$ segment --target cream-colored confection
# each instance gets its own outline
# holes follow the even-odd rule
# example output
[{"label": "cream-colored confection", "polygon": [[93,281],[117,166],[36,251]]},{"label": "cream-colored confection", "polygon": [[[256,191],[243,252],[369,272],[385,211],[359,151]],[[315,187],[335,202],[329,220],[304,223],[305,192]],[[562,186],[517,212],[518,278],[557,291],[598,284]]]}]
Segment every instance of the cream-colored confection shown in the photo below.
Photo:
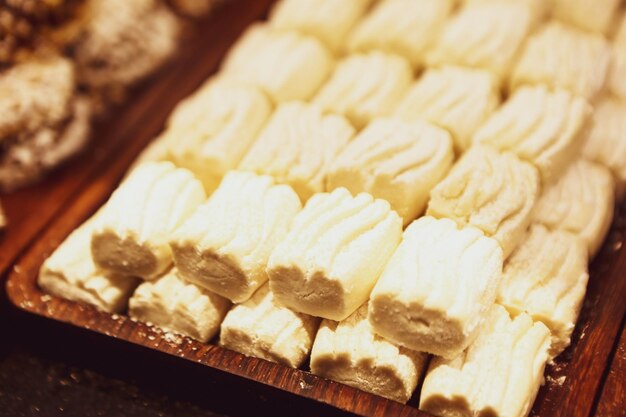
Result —
[{"label": "cream-colored confection", "polygon": [[404,97],[395,112],[396,116],[409,121],[423,119],[444,127],[452,133],[456,149],[459,153],[471,145],[471,136],[498,106],[500,99],[497,84],[494,77],[489,73],[484,71],[454,67],[444,67],[439,69],[430,69],[415,83]]},{"label": "cream-colored confection", "polygon": [[405,225],[414,219],[424,211],[429,198],[430,190],[445,176],[452,165],[454,158],[452,140],[448,132],[427,122],[418,121],[412,122],[405,122],[398,119],[375,119],[339,154],[333,164],[328,175],[327,188],[331,190],[344,186],[352,193],[366,192],[377,198],[387,200],[391,206],[402,218]]},{"label": "cream-colored confection", "polygon": [[167,273],[156,280],[142,283],[135,292],[129,302],[129,313],[130,317],[140,321],[153,324],[163,329],[173,331],[185,335],[202,342],[206,342],[216,335],[225,316],[230,306],[230,302],[226,299],[185,281],[178,276],[175,267]]},{"label": "cream-colored confection", "polygon": [[503,259],[502,250],[495,239],[484,236],[483,232],[473,227],[458,228],[455,222],[447,219],[436,219],[426,216],[415,221],[404,231],[403,240],[391,259],[371,294],[369,312],[369,320],[375,332],[393,342],[411,349],[450,358],[457,356],[475,339],[488,311],[494,303],[498,286],[502,277]]},{"label": "cream-colored confection", "polygon": [[320,322],[319,318],[295,312],[275,302],[274,297],[269,288],[269,284],[265,284],[255,292],[251,298],[242,304],[237,305],[229,311],[221,325],[220,340],[220,345],[248,356],[256,357],[286,365],[297,369],[308,358]]},{"label": "cream-colored confection", "polygon": [[611,52],[609,44],[603,36],[585,32],[561,23],[554,21],[542,27],[529,38],[519,59],[513,70],[510,80],[510,86],[512,90],[522,85],[544,84],[554,88],[560,88],[568,90],[574,94],[592,100],[604,88],[611,59]]},{"label": "cream-colored confection", "polygon": [[533,320],[542,322],[550,329],[552,336],[550,354],[555,357],[570,344],[570,338],[576,322],[586,290],[588,278],[587,263],[587,248],[583,240],[573,234],[562,231],[550,231],[542,225],[535,224],[530,229],[524,241],[506,262],[502,282],[499,288],[497,302],[514,315],[525,313],[531,316]]},{"label": "cream-colored confection", "polygon": [[609,75],[609,88],[612,94],[620,98],[621,100],[626,101],[626,41],[616,42],[612,48],[612,63]]},{"label": "cream-colored confection", "polygon": [[172,255],[168,242],[170,236],[196,209],[206,198],[202,185],[188,170],[177,168],[170,162],[147,162],[138,166],[120,185],[103,208],[92,235],[91,244],[92,255],[96,265],[106,271],[152,279],[166,271],[172,263]]},{"label": "cream-colored confection", "polygon": [[505,259],[520,242],[531,220],[533,207],[538,198],[540,181],[536,168],[530,164],[522,161],[510,152],[501,153],[487,146],[476,145],[465,153],[446,178],[432,190],[427,214],[439,218],[450,218],[462,226],[469,225],[479,228],[488,236],[493,237],[501,244]]},{"label": "cream-colored confection", "polygon": [[542,0],[460,0],[461,4],[469,5],[491,3],[514,3],[523,5],[528,8],[531,12],[533,16],[535,23],[537,23],[545,19],[548,15],[550,11],[551,7],[550,1]]},{"label": "cream-colored confection", "polygon": [[315,38],[302,35],[292,31],[283,31],[272,28],[268,25],[259,23],[251,26],[242,36],[231,50],[226,58],[222,67],[222,71],[229,76],[243,83],[255,85],[261,88],[276,102],[295,100],[307,100],[311,98],[332,72],[334,61],[331,53]]},{"label": "cream-colored confection", "polygon": [[320,376],[352,386],[359,389],[403,403],[407,402],[412,395],[429,358],[426,354],[399,347],[374,333],[367,319],[367,304],[365,304],[348,318],[338,323],[330,320],[323,320],[315,340],[311,355],[311,372]]},{"label": "cream-colored confection", "polygon": [[326,44],[331,50],[338,52],[349,32],[356,23],[367,11],[373,0],[280,0],[271,12],[270,23],[273,27],[284,30],[296,30],[304,34],[316,37]]},{"label": "cream-colored confection", "polygon": [[344,115],[350,120],[355,127],[361,128],[374,118],[391,114],[412,81],[412,70],[408,61],[398,56],[375,51],[367,54],[357,54],[346,57],[338,65],[333,75],[314,98],[314,103],[320,105],[324,110]]},{"label": "cream-colored confection", "polygon": [[323,192],[327,175],[331,162],[355,134],[355,130],[343,116],[335,115],[325,115],[318,106],[297,102],[292,102],[280,105],[250,150],[239,165],[239,169],[273,176],[280,183],[289,184],[298,194],[303,202],[315,193]]},{"label": "cream-colored confection", "polygon": [[604,97],[594,105],[593,122],[585,141],[582,152],[584,158],[604,165],[612,171],[618,190],[618,196],[622,196],[626,187],[626,104],[620,100],[612,97]]},{"label": "cream-colored confection", "polygon": [[301,203],[296,193],[288,185],[275,185],[271,176],[259,176],[253,173],[233,171],[225,176],[223,181],[206,203],[199,207],[195,213],[170,237],[170,244],[174,257],[174,261],[182,277],[198,285],[238,303],[247,300],[268,278],[265,267],[273,249],[288,233],[292,220],[301,209]]},{"label": "cream-colored confection", "polygon": [[402,220],[390,207],[389,203],[364,193],[353,196],[344,188],[339,188],[330,193],[322,193],[314,195],[295,219],[288,235],[276,248],[272,254],[267,269],[270,281],[270,287],[277,300],[293,310],[316,316],[338,321],[345,319],[367,300],[373,287],[400,241],[402,232]]},{"label": "cream-colored confection", "polygon": [[602,244],[610,226],[613,217],[614,201],[614,181],[609,170],[603,166],[580,159],[571,164],[569,168],[559,180],[547,186],[544,190],[534,209],[533,221],[544,225],[553,230],[564,230],[576,234],[586,242],[591,259]]},{"label": "cream-colored confection", "polygon": [[543,379],[543,374],[548,357],[548,351],[550,343],[550,332],[543,323],[535,323],[527,314],[522,314],[512,319],[503,307],[496,305],[492,309],[487,320],[476,341],[462,354],[453,359],[434,358],[431,362],[422,389],[420,399],[420,409],[440,417],[479,416],[526,417],[529,413]]},{"label": "cream-colored confection", "polygon": [[577,157],[581,148],[591,114],[593,110],[585,99],[575,96],[565,90],[559,90],[552,92],[544,86],[527,86],[516,90],[506,103],[494,113],[478,131],[474,137],[474,143],[484,143],[502,151],[511,151],[521,158],[532,163],[538,168],[544,183],[554,180],[564,172],[568,164]]},{"label": "cream-colored confection", "polygon": [[570,24],[584,30],[606,34],[609,30],[615,14],[622,0],[551,0],[547,3],[552,3],[552,17],[565,23]]},{"label": "cream-colored confection", "polygon": [[38,281],[39,286],[45,291],[62,298],[92,305],[101,310],[113,313],[118,313],[124,310],[131,295],[139,281],[138,279],[113,273],[108,273],[98,269],[92,259],[90,248],[90,242],[96,221],[94,216],[71,233],[66,239],[43,264],[40,270]]},{"label": "cream-colored confection", "polygon": [[349,36],[347,43],[347,49],[351,52],[364,52],[378,49],[390,53],[394,53],[407,58],[416,69],[424,64],[426,53],[431,46],[435,42],[454,6],[454,0],[385,0],[378,3],[375,7],[356,27]]},{"label": "cream-colored confection", "polygon": [[218,79],[209,81],[195,93],[180,103],[169,118],[166,129],[156,141],[162,145],[156,145],[157,156],[162,159],[170,160],[178,166],[189,169],[201,180],[209,193],[217,187],[223,176],[228,170],[235,169],[252,144],[272,113],[271,101],[259,89],[249,86],[242,86],[231,80]]},{"label": "cream-colored confection", "polygon": [[492,72],[498,79],[502,79],[509,71],[525,40],[528,36],[533,27],[534,17],[530,9],[521,2],[484,2],[465,6],[449,20],[437,42],[427,56],[427,61],[430,66],[453,65],[465,66],[484,70]]}]

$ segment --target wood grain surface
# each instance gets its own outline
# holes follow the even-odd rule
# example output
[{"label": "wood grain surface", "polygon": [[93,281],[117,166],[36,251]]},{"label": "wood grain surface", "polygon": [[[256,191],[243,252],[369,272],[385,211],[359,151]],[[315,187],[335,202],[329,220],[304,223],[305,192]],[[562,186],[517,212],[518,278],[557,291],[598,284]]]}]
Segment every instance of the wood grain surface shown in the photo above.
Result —
[{"label": "wood grain surface", "polygon": [[[0,242],[0,268],[4,272],[22,252],[7,281],[7,292],[12,302],[21,309],[198,363],[300,396],[316,400],[341,410],[367,416],[428,416],[416,409],[418,398],[412,398],[406,406],[316,376],[302,370],[296,370],[226,350],[212,344],[202,344],[187,338],[172,335],[122,316],[108,314],[42,293],[36,285],[37,274],[43,261],[75,227],[90,216],[106,200],[138,153],[161,128],[172,107],[216,70],[227,48],[250,22],[264,16],[272,0],[238,0],[224,3],[209,20],[203,23],[199,34],[182,47],[177,62],[132,100],[114,120],[99,126],[97,146],[57,173],[54,178],[34,188],[35,194],[31,195],[24,191],[8,197],[5,202],[11,225]],[[587,297],[570,347],[547,370],[546,384],[540,392],[531,415],[545,417],[589,417],[597,410],[600,416],[614,416],[624,398],[624,354],[616,345],[626,309],[626,278],[626,248],[622,247],[626,230],[625,209],[620,209],[603,250],[592,264]],[[25,247],[36,235],[33,245],[24,252]],[[614,367],[606,374],[612,359]],[[25,231],[16,237],[17,230]]]},{"label": "wood grain surface", "polygon": [[597,404],[597,408],[596,417],[626,417],[626,327],[623,322],[623,327],[620,340],[617,343],[613,360],[610,366],[602,392]]}]

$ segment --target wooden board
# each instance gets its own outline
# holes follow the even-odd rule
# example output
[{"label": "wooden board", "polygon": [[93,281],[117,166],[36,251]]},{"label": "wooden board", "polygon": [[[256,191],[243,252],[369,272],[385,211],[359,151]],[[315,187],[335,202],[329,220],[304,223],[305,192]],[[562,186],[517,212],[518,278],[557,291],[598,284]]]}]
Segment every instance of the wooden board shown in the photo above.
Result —
[{"label": "wooden board", "polygon": [[[416,409],[417,398],[413,398],[406,406],[297,370],[238,354],[210,344],[206,345],[186,338],[168,338],[160,331],[124,317],[98,312],[91,308],[43,294],[36,285],[38,270],[43,261],[73,229],[92,214],[106,200],[138,153],[161,128],[167,115],[176,103],[195,88],[216,69],[222,56],[237,36],[249,23],[265,14],[271,0],[227,1],[208,22],[204,24],[199,35],[184,46],[177,63],[130,103],[111,123],[102,125],[100,134],[102,145],[98,151],[89,152],[56,179],[53,192],[43,194],[42,204],[54,203],[54,207],[37,207],[37,198],[32,213],[24,214],[23,224],[33,221],[33,233],[43,232],[17,262],[7,281],[7,290],[10,300],[18,307],[32,313],[102,333],[111,337],[137,344],[284,390],[295,395],[313,399],[345,411],[368,416],[398,415],[403,416],[428,416]],[[588,417],[595,411],[626,309],[626,282],[622,271],[626,270],[626,248],[622,247],[626,230],[625,210],[620,210],[604,248],[592,265],[587,297],[573,339],[573,345],[547,371],[547,383],[541,390],[533,410],[533,415],[545,417]],[[11,265],[12,258],[0,258],[0,267]],[[13,207],[9,204],[9,215],[20,210],[18,203]],[[617,374],[618,388],[623,386]]]},{"label": "wooden board", "polygon": [[620,339],[616,345],[614,357],[610,367],[607,373],[606,381],[597,405],[596,417],[626,417],[626,326],[623,322],[623,327]]}]

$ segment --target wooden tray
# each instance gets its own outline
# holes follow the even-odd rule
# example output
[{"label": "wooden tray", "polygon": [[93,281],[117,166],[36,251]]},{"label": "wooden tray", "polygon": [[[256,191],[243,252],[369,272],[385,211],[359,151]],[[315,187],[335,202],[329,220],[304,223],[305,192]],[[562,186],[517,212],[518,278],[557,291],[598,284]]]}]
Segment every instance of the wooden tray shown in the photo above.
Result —
[{"label": "wooden tray", "polygon": [[[230,0],[204,25],[199,35],[185,45],[176,64],[146,91],[134,100],[121,115],[102,131],[100,136],[114,135],[100,151],[86,154],[73,171],[62,177],[56,187],[61,190],[70,188],[73,192],[64,194],[63,204],[57,202],[54,210],[44,210],[49,219],[56,215],[33,244],[16,263],[7,280],[7,293],[12,303],[23,310],[163,352],[324,403],[345,411],[368,416],[396,415],[401,416],[428,416],[417,409],[418,394],[405,406],[308,373],[239,354],[211,344],[203,344],[184,337],[174,337],[123,316],[113,315],[42,293],[35,282],[43,260],[65,239],[68,234],[92,214],[106,200],[138,153],[161,128],[168,113],[179,100],[190,92],[215,70],[227,48],[250,22],[263,16],[272,0]],[[597,411],[606,410],[605,416],[624,415],[624,410],[604,403],[618,400],[623,394],[623,377],[624,361],[614,354],[618,345],[626,308],[626,248],[622,247],[626,226],[626,206],[619,213],[603,249],[592,264],[587,295],[571,346],[546,372],[546,385],[541,389],[533,410],[533,415],[545,417],[588,417]],[[610,376],[604,390],[605,376],[614,357],[619,369]],[[29,221],[45,208],[38,207],[27,216]],[[37,226],[43,229],[45,224],[40,221]]]}]

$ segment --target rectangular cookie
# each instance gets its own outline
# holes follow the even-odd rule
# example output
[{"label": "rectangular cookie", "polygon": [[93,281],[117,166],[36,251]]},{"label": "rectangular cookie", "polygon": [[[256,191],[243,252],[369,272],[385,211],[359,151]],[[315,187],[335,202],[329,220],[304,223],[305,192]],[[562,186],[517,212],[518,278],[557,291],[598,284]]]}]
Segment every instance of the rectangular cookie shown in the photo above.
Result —
[{"label": "rectangular cookie", "polygon": [[622,197],[626,188],[626,134],[626,102],[614,97],[606,95],[599,99],[594,105],[593,120],[585,138],[582,150],[582,156],[586,159],[607,167],[612,173],[615,180],[618,198]]},{"label": "rectangular cookie", "polygon": [[453,359],[434,358],[429,366],[422,389],[420,399],[420,409],[440,417],[476,416],[527,417],[543,380],[543,373],[547,361],[550,341],[550,331],[541,323],[534,323],[528,315],[522,314],[512,319],[503,307],[495,305],[492,309],[484,326],[475,342],[462,354]]},{"label": "rectangular cookie", "polygon": [[226,57],[221,70],[223,74],[242,83],[254,85],[262,89],[271,97],[274,102],[280,102],[292,100],[307,100],[311,98],[331,73],[334,65],[334,60],[331,53],[315,38],[298,34],[292,31],[281,31],[263,23],[258,23],[250,26],[233,47]]},{"label": "rectangular cookie", "polygon": [[329,191],[343,186],[353,193],[366,192],[377,198],[387,200],[391,206],[402,218],[405,225],[409,223],[424,211],[432,188],[446,175],[454,160],[454,153],[450,134],[445,130],[424,121],[405,122],[399,119],[386,118],[373,120],[336,158],[329,170],[327,185]]},{"label": "rectangular cookie", "polygon": [[376,333],[395,343],[411,349],[449,358],[457,356],[475,339],[487,313],[495,301],[498,286],[502,277],[503,257],[501,248],[496,240],[485,236],[479,229],[472,227],[459,228],[453,221],[446,219],[438,220],[427,216],[414,221],[404,232],[402,242],[392,257],[373,290],[370,298],[369,319],[371,326]]},{"label": "rectangular cookie", "polygon": [[608,231],[613,217],[614,203],[614,181],[609,170],[601,165],[580,158],[571,164],[567,171],[555,182],[545,187],[533,211],[533,222],[543,224],[551,230],[564,230],[577,235],[585,241],[590,259],[594,256],[601,246]]},{"label": "rectangular cookie", "polygon": [[588,278],[587,263],[587,248],[583,240],[572,234],[564,231],[550,231],[542,225],[533,224],[524,241],[505,263],[502,282],[499,288],[497,302],[505,307],[513,315],[524,313],[529,315],[536,321],[542,321],[552,333],[550,355],[554,357],[561,353],[570,343],[570,339],[585,295]]},{"label": "rectangular cookie", "polygon": [[97,214],[72,232],[43,264],[39,272],[38,284],[44,291],[62,298],[92,305],[100,310],[112,313],[119,313],[124,310],[132,293],[139,282],[139,279],[114,273],[108,273],[97,268],[93,261],[90,249],[90,242],[96,222]]},{"label": "rectangular cookie", "polygon": [[268,278],[265,268],[273,249],[288,233],[292,220],[301,209],[301,203],[296,193],[288,185],[275,185],[271,176],[260,176],[247,172],[231,171],[225,176],[223,181],[207,202],[198,208],[169,238],[175,264],[181,277],[237,303],[247,300]]},{"label": "rectangular cookie", "polygon": [[217,332],[231,304],[228,300],[184,280],[179,277],[175,267],[156,280],[142,283],[135,292],[129,302],[129,313],[130,317],[139,321],[149,323],[168,331],[179,333],[202,342],[208,342]]},{"label": "rectangular cookie", "polygon": [[239,169],[273,176],[277,182],[290,185],[298,194],[303,202],[309,199],[314,193],[323,192],[330,164],[339,152],[345,147],[355,134],[355,130],[342,115],[325,115],[318,106],[299,102],[280,104],[252,147],[239,164]]},{"label": "rectangular cookie", "polygon": [[318,38],[335,53],[340,53],[346,37],[351,29],[366,12],[374,0],[281,0],[273,7],[270,18],[270,24],[277,29],[286,30],[295,30],[304,34]]},{"label": "rectangular cookie", "polygon": [[461,157],[445,179],[432,190],[427,214],[437,218],[450,218],[462,226],[470,225],[479,228],[487,236],[495,238],[500,244],[506,258],[522,240],[525,232],[531,221],[533,207],[539,196],[540,186],[539,176],[536,168],[530,164],[522,161],[510,152],[501,153],[488,146],[475,145]]},{"label": "rectangular cookie", "polygon": [[474,136],[473,142],[490,145],[501,151],[511,151],[522,159],[532,163],[539,169],[543,183],[549,183],[563,174],[568,164],[578,156],[593,110],[586,100],[573,95],[566,90],[551,91],[544,86],[525,86],[516,90],[502,106],[484,123]]},{"label": "rectangular cookie", "polygon": [[496,80],[491,74],[485,71],[454,67],[445,67],[438,69],[429,69],[415,82],[404,96],[395,111],[394,115],[406,121],[424,120],[434,123],[448,130],[452,135],[457,153],[461,153],[471,145],[472,136],[497,107],[500,101],[500,96]]},{"label": "rectangular cookie", "polygon": [[218,78],[211,79],[196,92],[178,104],[168,120],[166,130],[157,138],[155,143],[162,143],[152,151],[158,158],[171,161],[180,167],[187,168],[202,181],[208,193],[212,192],[217,187],[223,176],[228,170],[235,169],[251,146],[272,113],[273,107],[266,95],[257,88],[250,86],[242,86],[235,82]]},{"label": "rectangular cookie", "polygon": [[372,11],[362,19],[350,34],[347,40],[347,50],[352,53],[379,50],[403,56],[416,68],[421,68],[424,64],[426,54],[428,50],[437,39],[444,26],[446,20],[453,10],[455,0],[385,0],[377,3]]},{"label": "rectangular cookie", "polygon": [[91,250],[94,262],[100,268],[109,272],[135,276],[145,279],[152,279],[165,272],[172,264],[172,254],[168,243],[169,235],[189,217],[206,198],[202,185],[188,170],[177,168],[170,162],[147,162],[140,165],[123,181],[103,207],[92,234],[91,243]]},{"label": "rectangular cookie", "polygon": [[275,302],[274,297],[269,288],[269,284],[265,284],[256,291],[252,297],[245,302],[234,306],[227,314],[221,326],[220,339],[220,345],[248,356],[256,357],[295,368],[299,368],[309,355],[320,323],[320,319],[304,314],[295,312]]},{"label": "rectangular cookie", "polygon": [[369,298],[370,292],[400,241],[402,230],[402,220],[390,207],[388,202],[374,198],[365,192],[353,197],[345,188],[338,188],[332,192],[316,194],[307,203],[303,210],[297,215],[287,236],[273,251],[267,267],[271,290],[278,301],[293,310],[312,315],[338,321],[345,319]]},{"label": "rectangular cookie", "polygon": [[550,21],[530,36],[511,74],[509,81],[511,91],[522,85],[531,85],[544,84],[552,88],[562,88],[591,101],[604,89],[611,60],[611,52],[609,44],[603,36],[585,32],[557,21]]},{"label": "rectangular cookie", "polygon": [[535,20],[532,10],[522,2],[501,1],[503,2],[490,2],[472,3],[462,6],[460,10],[448,20],[441,35],[427,56],[428,66],[456,65],[489,71],[501,81],[507,75],[516,57],[534,26]]},{"label": "rectangular cookie", "polygon": [[313,99],[313,103],[319,105],[323,110],[343,115],[348,118],[357,129],[363,128],[370,121],[374,118],[391,114],[409,86],[412,80],[412,69],[408,61],[400,56],[375,51],[370,53],[349,55],[339,62],[333,74]]},{"label": "rectangular cookie", "polygon": [[311,357],[311,372],[322,377],[346,384],[367,392],[382,396],[405,404],[413,394],[429,358],[426,354],[399,347],[374,333],[367,319],[367,304],[363,304],[357,311],[339,323],[329,320],[323,320],[314,342]]}]

